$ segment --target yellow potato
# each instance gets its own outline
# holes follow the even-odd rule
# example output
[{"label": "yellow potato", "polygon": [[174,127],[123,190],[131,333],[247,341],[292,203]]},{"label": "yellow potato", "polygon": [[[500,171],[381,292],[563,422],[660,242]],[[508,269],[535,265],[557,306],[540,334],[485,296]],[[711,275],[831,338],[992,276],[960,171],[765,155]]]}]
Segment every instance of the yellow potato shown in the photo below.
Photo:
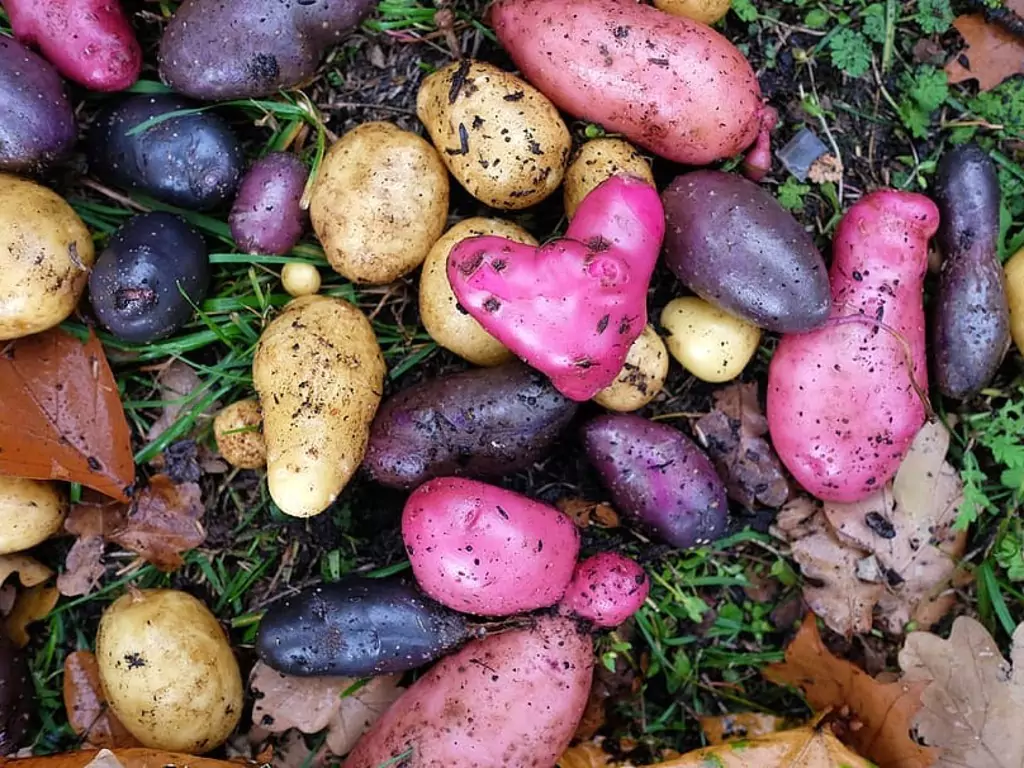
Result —
[{"label": "yellow potato", "polygon": [[464,60],[452,64],[426,78],[421,85],[417,98],[417,113],[451,173],[470,194],[493,208],[516,210],[532,206],[550,196],[561,183],[571,149],[571,138],[567,127],[552,102],[526,82],[488,63]]},{"label": "yellow potato", "polygon": [[313,264],[293,262],[285,265],[281,274],[282,286],[289,295],[296,297],[315,294],[319,291],[321,284],[321,279],[319,271]]},{"label": "yellow potato", "polygon": [[420,265],[431,247],[445,229],[449,202],[449,177],[438,153],[424,138],[385,122],[369,122],[358,126],[341,137],[327,152],[311,191],[310,212],[313,228],[333,269],[349,280],[364,284],[386,284],[406,275]]},{"label": "yellow potato", "polygon": [[581,146],[574,156],[565,175],[563,194],[563,199],[566,215],[571,218],[582,201],[594,188],[609,178],[616,175],[631,175],[645,180],[653,186],[655,182],[648,160],[629,143],[620,139],[600,138],[588,141]]},{"label": "yellow potato", "polygon": [[334,501],[359,466],[366,451],[369,428],[381,400],[386,365],[369,320],[357,307],[341,299],[317,295],[294,299],[263,331],[253,361],[253,382],[262,406],[269,493],[281,511],[296,517],[310,517],[322,512]]},{"label": "yellow potato", "polygon": [[241,673],[224,630],[204,604],[184,592],[165,588],[127,593],[106,608],[100,620],[96,641],[96,655],[101,683],[113,713],[145,747],[194,754],[209,752],[225,742],[238,723],[244,706]]},{"label": "yellow potato", "polygon": [[670,14],[687,18],[710,25],[720,20],[728,13],[730,6],[730,0],[654,0],[655,7]]},{"label": "yellow potato", "polygon": [[266,466],[266,447],[262,432],[262,416],[259,403],[256,399],[244,399],[223,408],[214,419],[214,436],[221,456],[232,466],[244,469],[257,469]]},{"label": "yellow potato", "polygon": [[666,305],[661,316],[661,323],[668,333],[665,342],[670,353],[689,372],[703,381],[714,383],[730,381],[740,374],[756,352],[762,332],[758,327],[724,312],[698,297],[681,297],[673,300]]},{"label": "yellow potato", "polygon": [[457,243],[470,237],[492,235],[536,246],[537,242],[530,234],[517,225],[500,219],[476,217],[459,222],[434,244],[424,263],[419,286],[419,311],[424,327],[437,344],[477,366],[495,366],[511,359],[513,354],[490,334],[470,315],[459,308],[447,275],[447,258]]},{"label": "yellow potato", "polygon": [[593,400],[603,407],[613,411],[626,412],[638,410],[649,403],[663,388],[669,369],[669,357],[665,344],[651,325],[647,325],[642,333],[631,346],[622,369],[614,383],[594,396]]},{"label": "yellow potato", "polygon": [[87,228],[71,207],[57,193],[30,181],[0,172],[0,340],[14,339],[40,332],[59,324],[71,314],[84,291],[95,256],[93,242]]},{"label": "yellow potato", "polygon": [[68,506],[67,498],[54,482],[26,479],[0,475],[0,554],[9,554],[23,551],[35,546],[61,530]]},{"label": "yellow potato", "polygon": [[1010,313],[1010,328],[1012,337],[1018,350],[1024,355],[1024,247],[1015,253],[1005,264],[1006,290]]}]

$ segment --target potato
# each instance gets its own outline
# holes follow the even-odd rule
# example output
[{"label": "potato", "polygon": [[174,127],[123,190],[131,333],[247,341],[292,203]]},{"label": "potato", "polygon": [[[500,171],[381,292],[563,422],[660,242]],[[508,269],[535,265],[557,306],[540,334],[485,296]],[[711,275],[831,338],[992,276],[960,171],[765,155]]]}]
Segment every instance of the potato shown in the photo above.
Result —
[{"label": "potato", "polygon": [[610,386],[597,393],[593,399],[596,403],[607,409],[619,412],[635,411],[646,405],[662,390],[669,371],[669,355],[664,342],[651,325],[647,325],[642,333],[631,346],[620,374]]},{"label": "potato", "polygon": [[420,265],[443,231],[447,220],[449,197],[449,177],[444,165],[434,148],[421,137],[385,122],[369,122],[352,129],[329,149],[311,191],[310,210],[313,227],[331,265],[337,272],[353,282],[367,284],[386,284],[406,275]]},{"label": "potato", "polygon": [[661,323],[668,333],[665,340],[670,353],[686,370],[703,381],[718,383],[729,381],[737,377],[751,360],[760,343],[761,331],[756,326],[727,313],[696,297],[682,297],[670,301],[662,311]]},{"label": "potato", "polygon": [[516,210],[530,207],[550,196],[561,184],[571,149],[571,136],[555,106],[542,94],[524,81],[490,64],[463,58],[432,74],[423,81],[417,96],[417,113],[451,173],[470,194],[493,208]]},{"label": "potato", "polygon": [[1014,343],[1020,353],[1024,355],[1024,248],[1020,248],[1004,265],[1007,297],[1010,311],[1010,329]]},{"label": "potato", "polygon": [[24,746],[23,741],[28,733],[31,718],[38,710],[39,706],[29,664],[28,652],[19,648],[5,635],[0,634],[0,755],[10,755]]},{"label": "potato", "polygon": [[564,178],[563,200],[566,216],[571,219],[582,200],[597,186],[608,178],[615,175],[629,175],[642,179],[654,186],[655,182],[649,161],[629,143],[620,139],[606,138],[598,138],[586,142],[577,151],[571,161]]},{"label": "potato", "polygon": [[0,555],[20,552],[36,546],[61,530],[68,507],[67,499],[54,482],[4,476],[0,476]]},{"label": "potato", "polygon": [[512,359],[512,353],[496,339],[485,331],[478,321],[459,306],[447,275],[448,256],[457,243],[470,237],[489,235],[535,246],[537,242],[530,234],[515,224],[498,219],[475,217],[461,221],[450,229],[431,248],[424,262],[419,285],[419,310],[423,326],[436,343],[475,365],[482,366],[495,366]]},{"label": "potato", "polygon": [[292,262],[284,266],[281,274],[282,286],[289,295],[297,297],[316,294],[319,290],[321,285],[321,279],[319,271],[314,265],[300,262]]},{"label": "potato", "polygon": [[242,678],[226,634],[206,605],[190,595],[173,589],[152,589],[127,593],[103,610],[96,638],[96,656],[100,679],[111,710],[134,737],[146,747],[199,754],[208,752],[223,744],[240,720],[243,706]]},{"label": "potato", "polygon": [[309,173],[306,164],[294,154],[283,152],[273,152],[255,162],[242,179],[229,218],[231,233],[238,247],[248,253],[285,255],[299,242],[306,224],[307,214],[300,205]]},{"label": "potato", "polygon": [[[0,173],[0,340],[14,339],[46,330],[63,322],[74,310],[85,288],[94,259],[93,242],[88,230],[71,207],[53,191],[27,180]],[[0,126],[0,149],[5,145]]]},{"label": "potato", "polygon": [[308,518],[325,510],[346,485],[365,455],[370,426],[382,397],[385,363],[371,324],[360,310],[344,300],[318,295],[296,298],[263,330],[253,361],[253,382],[262,406],[267,457],[269,495],[285,514]]},{"label": "potato", "polygon": [[709,25],[713,24],[725,17],[730,8],[730,0],[654,0],[654,6],[658,9],[673,15],[683,17]]},{"label": "potato", "polygon": [[564,611],[582,618],[599,627],[610,628],[621,625],[640,609],[649,594],[650,580],[642,567],[629,558],[617,553],[603,552],[578,562],[571,582],[559,607]]},{"label": "potato", "polygon": [[266,466],[266,447],[262,432],[262,415],[259,403],[256,399],[244,399],[231,404],[222,409],[215,417],[213,427],[216,443],[222,458],[234,467],[245,469],[257,469]]}]

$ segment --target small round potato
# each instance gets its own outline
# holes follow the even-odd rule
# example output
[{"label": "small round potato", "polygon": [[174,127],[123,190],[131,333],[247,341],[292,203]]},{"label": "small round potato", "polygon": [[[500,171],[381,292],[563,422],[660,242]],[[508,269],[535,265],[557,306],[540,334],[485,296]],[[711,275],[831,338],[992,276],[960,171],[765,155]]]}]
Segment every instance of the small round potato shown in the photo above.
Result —
[{"label": "small round potato", "polygon": [[0,555],[24,551],[41,543],[60,530],[67,512],[68,503],[66,497],[53,482],[5,476],[0,476]]},{"label": "small round potato", "polygon": [[1018,350],[1024,355],[1024,248],[1020,248],[1006,263],[1004,267],[1006,282],[1006,291],[1010,313],[1010,325],[1011,335]]},{"label": "small round potato", "polygon": [[387,284],[405,275],[420,265],[431,247],[445,229],[449,202],[449,179],[447,171],[436,150],[424,138],[385,122],[369,122],[358,126],[344,135],[327,152],[311,191],[310,212],[313,227],[331,265],[338,273],[357,284]]},{"label": "small round potato", "polygon": [[670,353],[689,372],[703,381],[714,383],[730,381],[740,374],[752,358],[760,342],[761,329],[725,312],[697,297],[683,297],[674,299],[666,305],[661,314],[661,323],[668,332],[665,342]]},{"label": "small round potato", "polygon": [[618,139],[600,138],[585,142],[576,152],[565,175],[563,190],[563,201],[567,217],[572,218],[577,208],[587,194],[610,177],[617,175],[629,175],[645,180],[653,186],[655,182],[649,161],[628,142]]},{"label": "small round potato", "polygon": [[730,0],[654,0],[655,7],[670,14],[687,18],[710,25],[718,21],[726,15],[730,7]]},{"label": "small round potato", "polygon": [[232,466],[243,469],[257,469],[266,466],[266,448],[262,432],[262,415],[258,401],[254,399],[244,399],[223,408],[214,419],[214,433],[218,449],[222,457]]},{"label": "small round potato", "polygon": [[447,275],[447,258],[456,244],[471,237],[488,235],[501,237],[535,246],[539,243],[527,232],[515,224],[500,219],[476,217],[463,220],[454,226],[435,243],[424,263],[419,286],[419,309],[423,326],[436,343],[475,365],[488,367],[498,365],[512,358],[512,353],[488,332],[467,312],[460,309]]},{"label": "small round potato", "polygon": [[465,59],[446,67],[424,79],[417,97],[417,113],[451,173],[470,194],[491,207],[508,210],[526,209],[550,196],[561,184],[571,149],[570,133],[552,102],[526,82],[490,64]]},{"label": "small round potato", "polygon": [[244,707],[241,673],[224,630],[204,604],[192,596],[174,589],[153,589],[127,593],[106,608],[100,620],[96,641],[96,655],[100,679],[111,709],[128,730],[144,747],[193,754],[207,753],[223,743],[238,724]]},{"label": "small round potato", "polygon": [[0,340],[14,339],[44,331],[63,322],[75,308],[85,288],[94,259],[93,241],[86,226],[64,199],[46,187],[8,174],[0,174]]},{"label": "small round potato", "polygon": [[319,271],[314,265],[300,262],[293,262],[285,265],[281,274],[283,288],[290,296],[297,297],[316,294],[319,290],[321,285],[321,279]]},{"label": "small round potato", "polygon": [[631,346],[622,369],[614,383],[594,396],[593,400],[604,408],[618,412],[628,412],[637,410],[648,404],[663,388],[669,369],[669,357],[665,344],[651,325],[647,325],[642,333]]}]

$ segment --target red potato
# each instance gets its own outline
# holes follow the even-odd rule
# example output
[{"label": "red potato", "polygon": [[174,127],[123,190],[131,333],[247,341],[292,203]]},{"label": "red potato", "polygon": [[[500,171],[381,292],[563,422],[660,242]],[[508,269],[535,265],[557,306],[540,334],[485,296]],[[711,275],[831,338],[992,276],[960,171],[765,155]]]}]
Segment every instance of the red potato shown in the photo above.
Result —
[{"label": "red potato", "polygon": [[763,174],[767,136],[776,120],[775,111],[764,105],[758,81],[748,61],[726,38],[702,23],[661,12],[647,5],[612,0],[500,0],[490,12],[495,33],[527,80],[567,113],[596,123],[671,161],[702,166],[737,154],[765,135],[752,161],[753,175]]},{"label": "red potato", "polygon": [[410,768],[505,768],[513,766],[553,768],[570,741],[583,714],[592,682],[593,653],[592,640],[573,619],[543,615],[532,627],[497,634],[472,643],[441,661],[411,686],[358,742],[344,764],[344,768],[377,768],[388,765]]},{"label": "red potato", "polygon": [[928,241],[937,231],[940,216],[936,205],[923,195],[883,189],[865,196],[848,211],[836,231],[830,275],[833,309],[825,326],[808,333],[783,335],[769,367],[767,417],[772,442],[782,462],[807,491],[825,501],[854,502],[865,498],[891,479],[925,420],[927,383],[923,281],[927,266]]},{"label": "red potato", "polygon": [[612,628],[624,623],[641,607],[649,594],[650,581],[642,567],[632,560],[618,553],[601,553],[581,561],[577,566],[572,580],[560,605],[562,611],[581,617],[599,627]]},{"label": "red potato", "polygon": [[137,82],[142,66],[142,52],[133,30],[117,0],[3,0],[15,37],[21,42],[39,49],[63,76],[93,91],[111,92],[124,90]]}]

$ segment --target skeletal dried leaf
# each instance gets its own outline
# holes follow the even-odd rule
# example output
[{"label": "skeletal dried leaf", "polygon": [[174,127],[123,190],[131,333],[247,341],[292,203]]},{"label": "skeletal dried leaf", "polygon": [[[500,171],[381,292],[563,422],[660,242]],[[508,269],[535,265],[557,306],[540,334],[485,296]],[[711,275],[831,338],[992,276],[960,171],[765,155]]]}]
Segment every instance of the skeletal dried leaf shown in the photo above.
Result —
[{"label": "skeletal dried leaf", "polygon": [[74,651],[66,657],[64,667],[63,697],[69,723],[77,735],[84,738],[84,746],[100,748],[136,747],[140,745],[109,708],[100,681],[97,662],[94,654],[88,651]]}]

